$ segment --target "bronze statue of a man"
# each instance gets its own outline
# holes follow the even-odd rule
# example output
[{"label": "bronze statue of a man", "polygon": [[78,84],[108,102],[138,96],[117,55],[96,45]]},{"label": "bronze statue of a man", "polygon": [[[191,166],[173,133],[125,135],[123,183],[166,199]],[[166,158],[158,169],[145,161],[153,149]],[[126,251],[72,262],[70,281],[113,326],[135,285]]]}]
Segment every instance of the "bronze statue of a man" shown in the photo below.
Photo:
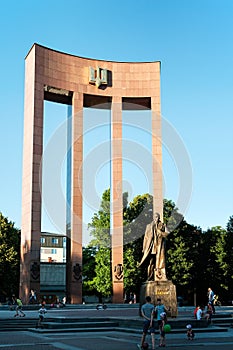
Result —
[{"label": "bronze statue of a man", "polygon": [[154,280],[152,281],[161,280],[167,280],[166,276],[165,265],[165,239],[169,233],[165,225],[160,220],[160,214],[155,212],[153,220],[150,224],[149,223],[146,227],[143,243],[143,255],[139,266],[147,262],[148,264],[148,276],[147,280],[149,281]]}]

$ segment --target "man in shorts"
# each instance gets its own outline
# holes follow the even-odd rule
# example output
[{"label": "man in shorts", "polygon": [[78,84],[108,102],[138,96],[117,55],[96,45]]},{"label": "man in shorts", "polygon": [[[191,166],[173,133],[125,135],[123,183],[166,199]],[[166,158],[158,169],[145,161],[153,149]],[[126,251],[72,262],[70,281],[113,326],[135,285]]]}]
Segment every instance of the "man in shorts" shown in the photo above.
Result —
[{"label": "man in shorts", "polygon": [[143,345],[145,341],[148,331],[150,331],[151,335],[152,346],[152,350],[156,349],[155,348],[155,336],[154,317],[154,313],[155,309],[153,304],[151,302],[151,298],[152,297],[148,296],[146,298],[146,303],[142,305],[141,310],[141,314],[144,320],[143,323],[143,332],[141,340],[141,344],[139,344],[137,345],[140,350],[143,349]]}]

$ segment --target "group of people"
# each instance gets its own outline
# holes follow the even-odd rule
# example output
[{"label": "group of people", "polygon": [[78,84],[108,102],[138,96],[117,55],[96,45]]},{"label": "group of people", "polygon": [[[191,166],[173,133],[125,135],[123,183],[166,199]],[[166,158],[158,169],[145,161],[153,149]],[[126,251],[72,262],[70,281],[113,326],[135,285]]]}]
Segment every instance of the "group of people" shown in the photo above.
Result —
[{"label": "group of people", "polygon": [[[40,327],[42,322],[43,322],[45,315],[47,311],[45,307],[45,300],[44,300],[39,304],[38,298],[35,290],[31,289],[29,296],[29,304],[38,304],[39,308],[38,312],[39,314],[39,318],[36,327]],[[8,303],[10,310],[15,310],[15,314],[14,317],[24,317],[26,316],[23,310],[23,303],[21,299],[13,294],[12,296],[13,297],[8,300]],[[64,307],[66,303],[66,297],[63,297],[62,301],[61,302],[58,297],[57,301],[57,307]],[[51,303],[50,307],[54,306]]]},{"label": "group of people", "polygon": [[124,298],[124,303],[135,304],[136,302],[136,293],[131,292],[128,294],[129,293],[125,293]]},{"label": "group of people", "polygon": [[[14,317],[24,317],[26,316],[23,310],[23,304],[21,299],[13,294],[11,303],[9,305],[11,310],[13,310],[14,307],[15,309],[15,313]],[[36,328],[41,327],[45,317],[45,315],[47,312],[46,308],[45,307],[45,303],[41,303],[43,304],[39,304],[39,308],[38,312],[39,314],[38,321],[36,325]],[[35,294],[31,293],[30,295],[30,299],[32,296],[34,299],[35,295]],[[37,299],[33,300],[36,301],[36,300]]]},{"label": "group of people", "polygon": [[[156,327],[155,322],[155,318],[157,321],[157,327],[159,330],[160,336],[160,340],[159,347],[165,347],[165,337],[166,333],[165,330],[165,326],[167,323],[167,310],[165,306],[162,302],[160,298],[157,299],[157,305],[155,306],[151,301],[151,297],[147,295],[146,301],[141,308],[141,315],[143,318],[143,331],[140,344],[138,344],[138,348],[141,350],[146,348],[147,343],[145,342],[148,331],[151,334],[152,350],[155,349],[155,329]],[[206,312],[204,312],[204,307],[200,306],[197,306],[194,312],[194,315],[197,320],[201,320],[204,316],[210,324],[212,315],[215,313],[214,301],[215,297],[213,290],[209,287],[207,295],[208,297],[208,302]],[[195,336],[193,329],[191,324],[187,324],[186,329],[187,340],[193,340]]]},{"label": "group of people", "polygon": [[200,320],[204,318],[209,322],[207,323],[211,323],[212,315],[215,314],[215,307],[214,303],[215,299],[215,295],[212,289],[209,286],[207,293],[208,302],[206,308],[206,310],[204,306],[200,305],[197,306],[194,311],[194,317],[198,320]]},{"label": "group of people", "polygon": [[[207,293],[208,302],[206,308],[203,306],[198,305],[195,309],[194,311],[194,315],[195,319],[200,320],[204,318],[206,319],[208,323],[211,323],[212,315],[215,314],[215,308],[214,303],[215,299],[215,295],[212,289],[209,286]],[[187,328],[187,337],[189,340],[193,340],[195,335],[191,325],[190,324],[186,326]]]},{"label": "group of people", "polygon": [[160,298],[157,299],[157,304],[155,307],[151,301],[151,297],[147,295],[146,300],[146,302],[142,305],[141,310],[141,314],[143,318],[143,331],[141,340],[141,344],[137,344],[139,349],[144,349],[145,347],[145,342],[148,331],[151,333],[152,349],[153,350],[155,349],[155,318],[157,321],[157,326],[159,330],[160,336],[160,340],[159,347],[165,347],[165,326],[167,323],[167,311],[168,311],[162,302]]}]

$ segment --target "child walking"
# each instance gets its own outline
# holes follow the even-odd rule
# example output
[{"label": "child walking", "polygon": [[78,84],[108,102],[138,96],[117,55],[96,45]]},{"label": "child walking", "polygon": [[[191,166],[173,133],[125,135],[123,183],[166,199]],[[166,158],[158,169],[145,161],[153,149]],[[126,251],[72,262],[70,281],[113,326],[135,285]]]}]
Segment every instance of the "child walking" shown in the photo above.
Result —
[{"label": "child walking", "polygon": [[47,312],[47,311],[44,304],[43,303],[38,311],[39,313],[39,317],[38,322],[36,328],[41,327],[42,325],[43,320],[44,322],[45,315]]},{"label": "child walking", "polygon": [[186,332],[187,336],[188,341],[189,340],[193,340],[195,335],[194,330],[193,332],[192,326],[193,325],[189,324],[186,326],[187,330],[187,334]]},{"label": "child walking", "polygon": [[167,322],[167,317],[165,312],[162,312],[160,315],[159,329],[160,335],[160,342],[159,347],[164,347],[166,346],[165,339],[165,332],[164,327]]}]

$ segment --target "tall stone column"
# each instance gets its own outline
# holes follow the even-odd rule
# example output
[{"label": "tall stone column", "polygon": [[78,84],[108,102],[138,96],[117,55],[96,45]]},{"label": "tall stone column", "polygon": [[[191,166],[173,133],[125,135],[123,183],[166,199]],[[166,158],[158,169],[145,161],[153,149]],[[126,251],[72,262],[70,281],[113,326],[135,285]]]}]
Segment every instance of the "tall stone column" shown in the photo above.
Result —
[{"label": "tall stone column", "polygon": [[40,292],[40,248],[41,226],[41,190],[40,185],[41,163],[43,148],[43,105],[44,93],[43,84],[40,79],[38,72],[40,64],[40,57],[36,57],[36,47],[33,47],[26,59],[25,66],[25,99],[24,122],[24,137],[23,160],[22,198],[22,214],[21,237],[21,253],[20,276],[20,282],[19,293],[24,303],[28,302],[31,288]]},{"label": "tall stone column", "polygon": [[[152,130],[152,170],[153,192],[153,209],[154,213],[156,212],[160,213],[161,220],[163,220],[163,194],[162,187],[163,189],[162,178],[162,144],[161,125],[160,102],[160,95],[152,98],[151,105],[152,103],[152,126],[151,124]],[[160,91],[160,89],[157,90]]]},{"label": "tall stone column", "polygon": [[111,186],[112,190],[112,196],[111,200],[112,204],[112,272],[113,294],[113,303],[122,303],[123,301],[123,229],[123,214],[122,191],[122,108],[121,97],[113,97],[112,110],[112,119],[111,126],[112,130],[111,134],[112,150]]},{"label": "tall stone column", "polygon": [[71,200],[71,218],[70,231],[68,231],[67,244],[67,296],[71,303],[82,303],[82,209],[82,182],[83,144],[83,95],[81,94],[75,93],[73,97],[72,129],[72,170],[71,179],[72,183]]}]

